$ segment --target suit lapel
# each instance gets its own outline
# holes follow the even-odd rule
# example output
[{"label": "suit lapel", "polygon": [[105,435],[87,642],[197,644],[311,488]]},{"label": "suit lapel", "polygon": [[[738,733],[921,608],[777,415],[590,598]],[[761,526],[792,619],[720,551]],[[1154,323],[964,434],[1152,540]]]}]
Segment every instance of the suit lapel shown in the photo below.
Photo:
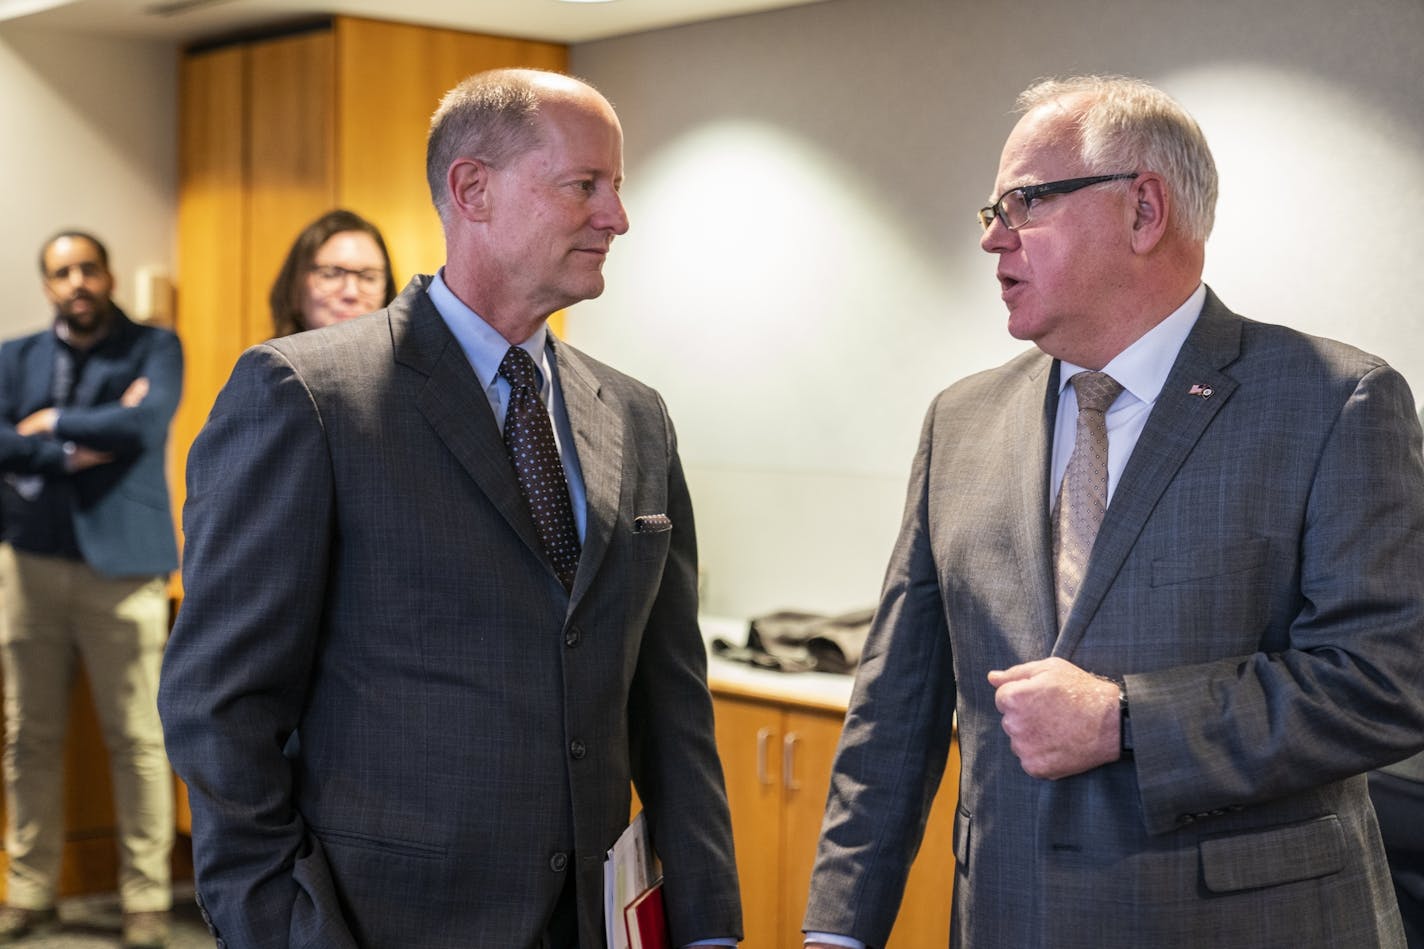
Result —
[{"label": "suit lapel", "polygon": [[1052,654],[1070,656],[1142,531],[1158,500],[1186,461],[1204,431],[1239,384],[1222,370],[1240,356],[1241,322],[1209,291],[1202,313],[1172,367],[1114,493],[1098,535],[1080,592]]},{"label": "suit lapel", "polygon": [[1025,575],[1024,587],[1032,620],[1027,633],[1035,638],[1028,654],[1045,655],[1057,633],[1057,629],[1048,510],[1048,489],[1051,465],[1051,448],[1058,396],[1056,362],[1047,358],[1033,360],[1025,375],[1025,382],[1005,417],[1022,422],[1009,433],[1008,455],[1011,459],[1010,472],[1016,472],[1020,493],[1018,507],[1028,515],[1014,520],[1014,540]]},{"label": "suit lapel", "polygon": [[416,406],[439,438],[524,543],[548,564],[523,498],[486,395],[458,343],[425,293],[425,279],[417,277],[387,310],[395,361],[425,377],[415,396]]},{"label": "suit lapel", "polygon": [[618,413],[603,400],[601,384],[577,350],[551,337],[555,350],[558,375],[565,408],[573,434],[586,494],[586,524],[581,556],[572,595],[575,604],[590,584],[608,550],[617,524],[622,483],[624,424]]}]

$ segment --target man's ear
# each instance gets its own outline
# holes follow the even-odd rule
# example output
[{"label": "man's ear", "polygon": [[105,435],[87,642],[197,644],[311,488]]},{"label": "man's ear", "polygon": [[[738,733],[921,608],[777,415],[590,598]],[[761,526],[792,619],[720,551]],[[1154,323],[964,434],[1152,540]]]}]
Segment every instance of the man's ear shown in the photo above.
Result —
[{"label": "man's ear", "polygon": [[452,163],[447,173],[447,188],[451,198],[451,206],[459,217],[472,221],[482,221],[488,218],[490,199],[490,169],[484,162],[470,158],[460,158]]},{"label": "man's ear", "polygon": [[1130,194],[1134,203],[1132,241],[1133,249],[1138,253],[1148,253],[1158,245],[1166,234],[1169,217],[1172,210],[1171,199],[1162,178],[1154,173],[1142,173],[1132,183]]}]

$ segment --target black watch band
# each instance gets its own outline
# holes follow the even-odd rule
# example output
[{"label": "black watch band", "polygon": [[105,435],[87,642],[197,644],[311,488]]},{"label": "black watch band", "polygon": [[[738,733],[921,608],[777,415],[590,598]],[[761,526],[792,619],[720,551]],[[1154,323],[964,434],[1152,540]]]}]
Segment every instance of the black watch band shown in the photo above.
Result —
[{"label": "black watch band", "polygon": [[1119,698],[1120,728],[1120,759],[1124,760],[1133,758],[1134,752],[1129,703],[1124,681],[1120,679],[1113,679],[1118,688]]}]

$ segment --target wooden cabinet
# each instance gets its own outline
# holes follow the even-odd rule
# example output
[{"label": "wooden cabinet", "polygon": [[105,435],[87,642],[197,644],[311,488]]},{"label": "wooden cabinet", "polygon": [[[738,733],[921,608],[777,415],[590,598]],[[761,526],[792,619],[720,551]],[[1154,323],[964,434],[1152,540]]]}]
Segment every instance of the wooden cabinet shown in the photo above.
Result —
[{"label": "wooden cabinet", "polygon": [[[726,778],[736,847],[746,934],[744,945],[774,949],[799,949],[803,941],[801,927],[830,776],[845,709],[843,702],[758,695],[755,689],[720,687],[714,676],[712,683],[715,703],[717,742]],[[958,755],[955,747],[926,830],[925,841],[912,870],[901,911],[889,945],[893,949],[948,946],[950,900],[954,878],[951,836],[958,783]]]}]

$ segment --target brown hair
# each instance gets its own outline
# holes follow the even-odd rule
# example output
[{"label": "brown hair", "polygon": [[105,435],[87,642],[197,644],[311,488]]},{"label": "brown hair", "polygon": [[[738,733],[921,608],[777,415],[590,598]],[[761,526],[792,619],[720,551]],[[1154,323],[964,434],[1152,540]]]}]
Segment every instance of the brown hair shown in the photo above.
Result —
[{"label": "brown hair", "polygon": [[305,296],[304,281],[313,264],[317,252],[333,235],[345,232],[362,232],[372,237],[384,258],[386,273],[386,284],[381,306],[388,305],[397,293],[393,269],[384,239],[375,225],[349,210],[335,209],[324,214],[303,229],[294,242],[271,288],[269,299],[275,337],[285,336],[303,330],[302,305]]}]

